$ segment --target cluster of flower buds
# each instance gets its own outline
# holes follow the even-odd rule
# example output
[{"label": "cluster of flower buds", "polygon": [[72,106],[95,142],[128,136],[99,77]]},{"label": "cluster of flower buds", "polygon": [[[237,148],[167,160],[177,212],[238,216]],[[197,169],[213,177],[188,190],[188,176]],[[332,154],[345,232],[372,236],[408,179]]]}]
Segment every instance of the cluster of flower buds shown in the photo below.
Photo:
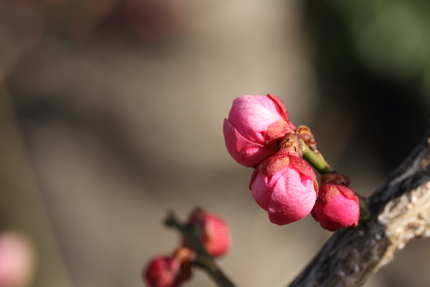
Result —
[{"label": "cluster of flower buds", "polygon": [[[161,255],[153,258],[143,270],[142,275],[144,279],[149,287],[178,287],[184,282],[190,279],[192,274],[192,264],[198,255],[193,249],[191,245],[183,238],[179,247],[170,255]],[[197,235],[209,255],[213,257],[220,257],[227,253],[231,243],[231,236],[227,224],[219,217],[211,213],[206,212],[197,207],[190,215],[186,224],[185,228]]]},{"label": "cluster of flower buds", "polygon": [[254,198],[258,205],[268,212],[269,219],[272,223],[283,225],[297,221],[312,212],[313,217],[320,223],[323,228],[333,231],[344,227],[357,225],[359,217],[358,198],[348,186],[350,181],[336,172],[322,177],[321,187],[319,189],[314,171],[307,161],[303,159],[302,140],[311,152],[317,152],[315,140],[309,129],[303,126],[296,127],[289,119],[285,106],[280,99],[273,95],[269,94],[265,96],[243,96],[234,100],[228,118],[224,120],[223,130],[227,149],[232,157],[239,163],[247,167],[255,168],[249,187]]}]

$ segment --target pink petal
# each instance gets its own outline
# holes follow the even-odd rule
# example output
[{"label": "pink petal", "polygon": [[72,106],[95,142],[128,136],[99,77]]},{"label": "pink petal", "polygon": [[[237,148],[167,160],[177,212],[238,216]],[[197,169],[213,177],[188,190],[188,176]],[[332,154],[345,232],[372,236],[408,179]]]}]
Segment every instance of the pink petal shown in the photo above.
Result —
[{"label": "pink petal", "polygon": [[342,194],[337,195],[331,202],[327,204],[325,210],[327,215],[335,221],[344,223],[348,226],[356,223],[358,219],[359,212],[359,208],[358,201],[344,197]]},{"label": "pink petal", "polygon": [[[320,192],[325,193],[331,193],[332,195],[321,197],[323,200],[318,199],[312,212],[312,216],[319,222],[322,227],[328,230],[333,231],[350,226],[356,226],[360,215],[358,200],[357,196],[348,192],[345,195],[344,189],[351,189],[340,185],[329,185],[325,186],[323,185]],[[333,191],[338,188],[337,192]]]},{"label": "pink petal", "polygon": [[252,177],[250,186],[251,192],[257,204],[262,208],[267,211],[272,193],[273,189],[268,186],[268,182],[269,178],[270,177],[266,176],[260,172],[256,171]]},{"label": "pink petal", "polygon": [[285,120],[286,115],[280,114],[278,106],[274,101],[266,96],[250,96],[248,95],[237,98],[233,101],[233,105],[228,118],[234,127],[245,137],[252,141],[264,142],[264,137],[262,133],[266,131],[269,125],[280,119]]},{"label": "pink petal", "polygon": [[281,99],[276,96],[272,94],[267,94],[266,96],[275,102],[275,103],[278,107],[278,112],[284,116],[285,121],[288,121],[288,116],[286,108],[284,104]]},{"label": "pink petal", "polygon": [[314,189],[313,179],[301,174],[293,168],[287,168],[284,173],[279,172],[278,174],[274,175],[272,179],[274,183],[273,191],[268,210],[270,222],[280,225],[284,225],[298,220],[308,215],[311,211],[315,203],[316,197],[316,193]]},{"label": "pink petal", "polygon": [[230,246],[231,238],[228,226],[224,220],[213,214],[206,212],[204,216],[205,224],[204,223],[203,243],[207,252],[212,256],[216,257],[221,256],[227,253]]},{"label": "pink petal", "polygon": [[268,158],[275,153],[275,151],[271,151],[266,148],[261,144],[249,141],[240,134],[235,127],[231,124],[229,120],[225,119],[224,122],[223,129],[226,147],[231,156],[239,163],[247,167],[253,167],[257,165],[262,161]]}]

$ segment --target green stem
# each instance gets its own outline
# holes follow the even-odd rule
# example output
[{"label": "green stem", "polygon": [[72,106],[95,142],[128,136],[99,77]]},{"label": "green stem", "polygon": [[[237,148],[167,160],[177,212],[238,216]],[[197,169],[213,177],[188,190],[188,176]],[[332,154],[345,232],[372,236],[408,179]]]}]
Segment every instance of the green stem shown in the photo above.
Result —
[{"label": "green stem", "polygon": [[219,287],[235,287],[235,286],[216,264],[214,260],[206,251],[204,247],[196,233],[189,229],[184,226],[176,217],[171,210],[164,222],[166,226],[173,228],[179,231],[189,243],[194,250],[195,250],[197,254],[197,258],[193,263],[197,266],[201,268],[208,273],[208,274]]},{"label": "green stem", "polygon": [[303,152],[304,159],[312,165],[312,167],[316,169],[321,175],[329,173],[334,171],[330,166],[325,160],[321,153],[318,151],[315,152],[310,149],[302,139],[300,139],[300,141]]}]

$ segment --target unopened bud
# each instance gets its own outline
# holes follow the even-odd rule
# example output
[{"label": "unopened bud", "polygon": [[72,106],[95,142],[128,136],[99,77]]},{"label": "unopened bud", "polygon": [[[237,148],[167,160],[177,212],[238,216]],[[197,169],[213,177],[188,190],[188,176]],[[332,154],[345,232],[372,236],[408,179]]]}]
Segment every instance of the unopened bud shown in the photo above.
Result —
[{"label": "unopened bud", "polygon": [[295,126],[288,119],[287,112],[284,105],[280,99],[273,95],[269,94],[265,96],[252,96],[248,95],[240,97],[234,100],[228,118],[224,120],[223,130],[227,149],[232,157],[239,163],[247,167],[254,167],[264,160],[276,153],[278,149],[278,145],[286,133],[295,131]]},{"label": "unopened bud", "polygon": [[[184,281],[188,280],[191,276],[191,267],[187,258],[181,256],[177,256],[179,252],[175,252],[173,256],[165,255],[159,256],[152,259],[142,273],[142,276],[148,285],[150,287],[177,287],[181,285]],[[184,262],[180,260],[185,259]]]},{"label": "unopened bud", "polygon": [[308,215],[311,211],[315,203],[318,187],[315,173],[307,162],[298,156],[296,152],[283,148],[277,154],[262,162],[255,170],[250,183],[250,189],[254,198],[258,205],[268,212],[269,220],[273,223],[280,225],[288,224],[298,220]]},{"label": "unopened bud", "polygon": [[325,229],[333,231],[350,226],[357,226],[360,215],[359,202],[357,195],[348,187],[349,183],[349,179],[345,176],[339,174],[335,172],[322,176],[317,200],[312,211],[313,218]]},{"label": "unopened bud", "polygon": [[[231,238],[228,226],[221,218],[211,213],[206,212],[200,208],[196,208],[190,215],[187,225],[187,227],[196,231],[200,238],[205,248],[206,252],[210,255],[215,257],[224,255],[229,249],[231,241]],[[188,246],[188,244],[185,240],[183,245]]]}]

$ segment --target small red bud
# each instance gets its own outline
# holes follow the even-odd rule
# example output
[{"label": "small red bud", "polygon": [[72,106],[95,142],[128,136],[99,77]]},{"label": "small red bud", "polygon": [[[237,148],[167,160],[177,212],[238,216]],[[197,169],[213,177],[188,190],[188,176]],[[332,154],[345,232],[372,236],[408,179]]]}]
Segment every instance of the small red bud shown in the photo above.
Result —
[{"label": "small red bud", "polygon": [[[189,260],[181,255],[177,256],[179,252],[177,250],[173,256],[164,255],[156,257],[150,261],[146,268],[142,271],[142,276],[147,283],[148,287],[177,287],[181,285],[184,281],[188,280],[191,276],[191,267],[189,263]],[[184,262],[180,260],[185,259]]]},{"label": "small red bud", "polygon": [[321,184],[316,202],[311,214],[316,221],[320,223],[323,228],[331,231],[335,231],[342,228],[357,225],[360,216],[359,201],[357,195],[348,187],[349,183],[349,179],[346,177],[334,172],[329,174],[324,175],[321,179]]},{"label": "small red bud", "polygon": [[[197,208],[191,213],[186,227],[195,229],[199,235],[207,253],[212,256],[217,257],[226,254],[230,246],[231,242],[231,238],[228,226],[221,218],[211,213],[206,212],[199,208]],[[188,247],[188,245],[184,240],[184,245]]]}]

